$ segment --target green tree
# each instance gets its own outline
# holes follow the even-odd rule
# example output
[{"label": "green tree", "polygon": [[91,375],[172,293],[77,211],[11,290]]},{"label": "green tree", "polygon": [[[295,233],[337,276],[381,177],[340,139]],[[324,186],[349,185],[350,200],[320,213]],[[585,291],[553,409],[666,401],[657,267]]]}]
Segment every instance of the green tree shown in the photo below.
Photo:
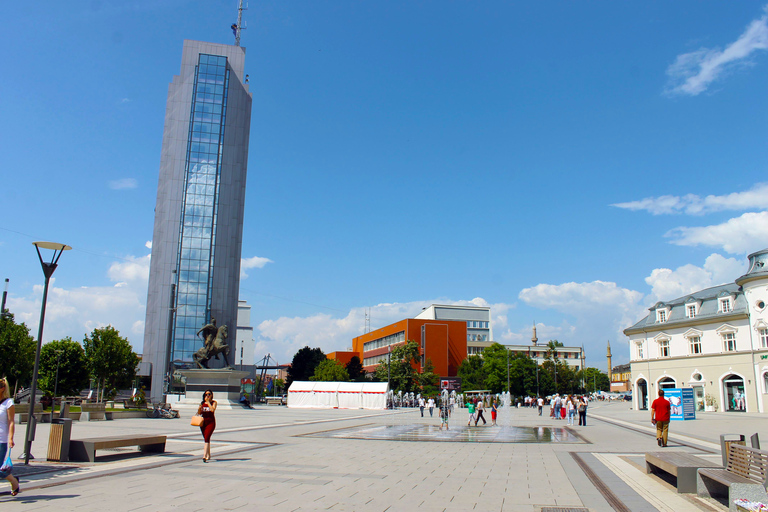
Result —
[{"label": "green tree", "polygon": [[483,358],[478,355],[471,355],[461,362],[457,371],[458,375],[462,380],[461,386],[464,391],[485,389],[485,374],[483,368]]},{"label": "green tree", "polygon": [[139,357],[134,353],[130,344],[126,338],[120,336],[119,332],[109,324],[107,327],[94,329],[91,334],[85,336],[83,344],[87,366],[90,376],[97,382],[97,388],[102,389],[100,394],[102,401],[105,394],[110,395],[118,389],[131,387],[136,374],[136,368],[139,362]]},{"label": "green tree", "polygon": [[438,392],[439,376],[434,371],[434,365],[430,359],[426,359],[425,366],[423,372],[417,376],[418,385],[420,390],[423,395],[436,395]]},{"label": "green tree", "polygon": [[506,347],[498,343],[494,343],[482,351],[483,367],[483,372],[485,376],[485,387],[493,393],[499,393],[507,388],[507,367],[508,355]]},{"label": "green tree", "polygon": [[390,388],[395,391],[410,392],[418,390],[417,373],[416,369],[419,365],[420,357],[418,344],[412,340],[408,340],[405,344],[399,345],[392,349],[390,357],[390,364],[383,360],[377,367],[375,373],[377,379],[381,381],[387,381],[389,367],[389,376]]},{"label": "green tree", "polygon": [[605,391],[610,391],[610,383],[607,374],[596,368],[588,367],[578,373],[578,379],[584,382],[584,392]]},{"label": "green tree", "polygon": [[28,386],[31,382],[35,356],[36,344],[34,339],[29,333],[29,328],[23,323],[17,324],[14,319],[14,315],[6,311],[5,315],[0,315],[0,355],[0,375],[8,378],[11,394],[18,386]]},{"label": "green tree", "polygon": [[526,354],[522,353],[516,353],[510,359],[510,393],[515,396],[523,396],[528,395],[535,396],[537,392],[537,380],[536,382],[537,367],[536,362]]},{"label": "green tree", "polygon": [[361,362],[360,358],[357,356],[353,356],[347,364],[346,369],[349,375],[349,378],[351,381],[360,382],[365,380],[366,375]]},{"label": "green tree", "polygon": [[[38,385],[40,390],[49,395],[53,394],[55,389],[59,396],[79,394],[82,389],[87,387],[89,375],[83,347],[77,342],[68,337],[63,339],[51,341],[42,347],[40,360]],[[57,372],[58,366],[58,381],[56,380]]]},{"label": "green tree", "polygon": [[282,379],[275,379],[274,384],[277,393],[280,395],[285,388],[285,381]]},{"label": "green tree", "polygon": [[287,372],[288,375],[286,385],[288,388],[295,381],[308,381],[314,374],[317,367],[322,361],[326,360],[326,356],[320,348],[310,348],[306,346],[297,351]]},{"label": "green tree", "polygon": [[315,370],[314,375],[308,380],[315,381],[344,382],[349,381],[349,375],[345,367],[337,361],[326,359],[319,364]]}]

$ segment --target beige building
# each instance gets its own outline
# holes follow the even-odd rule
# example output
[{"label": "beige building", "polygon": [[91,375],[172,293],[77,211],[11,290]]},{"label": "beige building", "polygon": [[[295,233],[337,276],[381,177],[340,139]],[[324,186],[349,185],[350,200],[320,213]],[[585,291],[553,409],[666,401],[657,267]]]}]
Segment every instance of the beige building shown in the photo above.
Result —
[{"label": "beige building", "polygon": [[649,314],[624,332],[630,339],[631,380],[634,408],[645,410],[661,388],[686,387],[693,388],[697,409],[742,412],[765,412],[768,408],[768,290],[768,249],[749,255],[749,271],[732,283],[706,289],[666,302],[659,302],[649,309]]}]

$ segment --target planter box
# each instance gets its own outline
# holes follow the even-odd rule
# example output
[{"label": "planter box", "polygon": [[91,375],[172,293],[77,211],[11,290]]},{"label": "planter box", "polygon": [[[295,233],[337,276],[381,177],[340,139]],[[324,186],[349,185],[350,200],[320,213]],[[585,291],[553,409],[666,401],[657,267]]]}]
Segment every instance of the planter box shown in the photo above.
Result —
[{"label": "planter box", "polygon": [[704,407],[705,412],[715,412],[716,410],[716,406],[712,405],[705,405],[705,409]]}]

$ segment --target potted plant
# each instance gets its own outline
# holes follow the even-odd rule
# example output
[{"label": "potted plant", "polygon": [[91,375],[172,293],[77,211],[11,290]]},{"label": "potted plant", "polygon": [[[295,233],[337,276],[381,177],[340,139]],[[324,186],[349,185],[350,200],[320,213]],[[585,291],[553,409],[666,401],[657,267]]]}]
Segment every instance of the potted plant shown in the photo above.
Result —
[{"label": "potted plant", "polygon": [[709,394],[705,394],[705,412],[714,412],[717,410],[718,404],[716,398]]}]

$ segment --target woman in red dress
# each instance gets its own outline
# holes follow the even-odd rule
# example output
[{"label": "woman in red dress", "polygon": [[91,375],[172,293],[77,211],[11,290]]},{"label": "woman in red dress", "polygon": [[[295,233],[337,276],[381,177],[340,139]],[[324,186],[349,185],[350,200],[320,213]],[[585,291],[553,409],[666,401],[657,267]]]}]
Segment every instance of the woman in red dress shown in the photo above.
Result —
[{"label": "woman in red dress", "polygon": [[217,407],[217,402],[213,398],[213,392],[209,389],[204,392],[203,399],[198,409],[198,415],[203,416],[203,423],[200,428],[204,439],[204,449],[203,462],[208,462],[210,459],[210,440],[216,425],[215,416],[215,411]]}]

